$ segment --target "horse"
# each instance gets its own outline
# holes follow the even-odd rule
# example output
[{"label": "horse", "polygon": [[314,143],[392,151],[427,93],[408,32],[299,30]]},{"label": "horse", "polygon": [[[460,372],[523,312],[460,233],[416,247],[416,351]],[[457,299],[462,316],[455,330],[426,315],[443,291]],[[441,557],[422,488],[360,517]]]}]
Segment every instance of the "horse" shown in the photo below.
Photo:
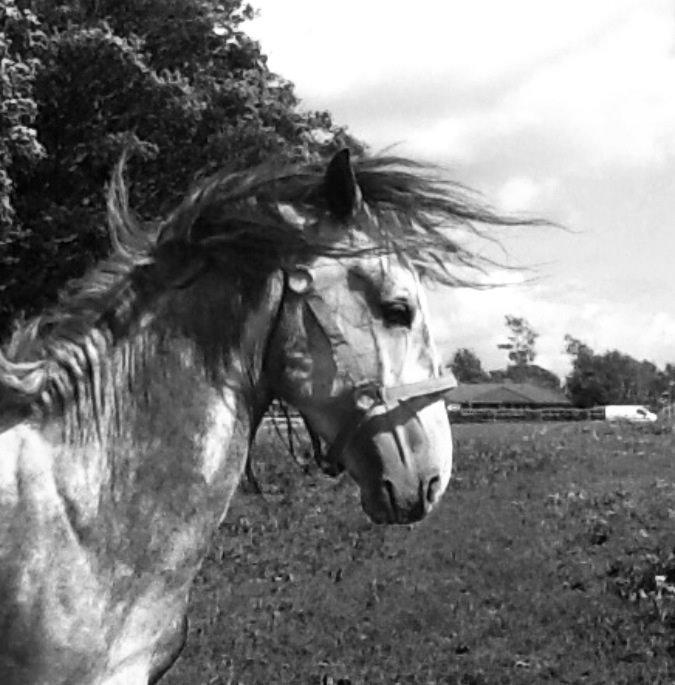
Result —
[{"label": "horse", "polygon": [[452,462],[452,437],[442,394],[457,383],[452,375],[441,371],[421,282],[425,278],[452,285],[460,282],[453,265],[476,265],[480,258],[458,244],[453,228],[509,223],[433,168],[391,155],[353,157],[344,149],[331,158],[292,164],[268,163],[247,171],[223,171],[201,181],[165,219],[149,229],[131,211],[122,162],[114,173],[108,192],[108,216],[113,254],[67,291],[52,309],[17,328],[0,359],[0,681],[6,685],[79,684],[131,685],[157,682],[176,659],[185,641],[188,594],[212,535],[225,515],[246,464],[251,441],[269,403],[276,397],[299,410],[314,435],[329,447],[321,459],[328,473],[347,472],[359,486],[363,510],[376,523],[403,524],[420,520],[432,510],[449,484]]}]

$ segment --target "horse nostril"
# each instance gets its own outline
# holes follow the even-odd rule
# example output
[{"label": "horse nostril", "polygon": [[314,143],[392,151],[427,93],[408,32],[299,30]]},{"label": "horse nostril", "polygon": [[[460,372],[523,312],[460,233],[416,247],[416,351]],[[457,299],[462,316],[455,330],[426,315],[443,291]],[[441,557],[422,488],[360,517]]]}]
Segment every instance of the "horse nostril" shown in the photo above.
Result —
[{"label": "horse nostril", "polygon": [[426,497],[427,502],[431,504],[435,503],[438,498],[440,493],[441,481],[440,476],[436,475],[431,478],[427,484]]},{"label": "horse nostril", "polygon": [[394,518],[395,519],[397,515],[397,510],[396,497],[393,484],[388,480],[384,479],[384,488],[390,511]]}]

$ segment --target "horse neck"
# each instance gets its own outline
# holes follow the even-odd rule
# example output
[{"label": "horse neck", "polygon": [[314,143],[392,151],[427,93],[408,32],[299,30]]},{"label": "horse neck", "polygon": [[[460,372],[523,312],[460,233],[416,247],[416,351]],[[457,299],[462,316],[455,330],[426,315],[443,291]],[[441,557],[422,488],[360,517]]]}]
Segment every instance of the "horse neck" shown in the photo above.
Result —
[{"label": "horse neck", "polygon": [[[246,413],[254,429],[270,401],[269,385],[264,370],[264,363],[272,333],[276,325],[283,292],[283,274],[276,271],[265,281],[251,285],[249,294],[233,291],[232,286],[219,280],[207,278],[194,293],[186,293],[182,308],[189,308],[189,314],[183,313],[183,322],[176,325],[175,320],[168,325],[169,330],[178,330],[184,332],[178,339],[182,357],[189,349],[187,366],[197,372],[197,383],[205,393],[207,385],[214,392],[236,398],[237,407]],[[175,316],[176,311],[169,308],[167,315],[157,323],[162,327]]]},{"label": "horse neck", "polygon": [[[262,392],[262,363],[268,335],[273,326],[281,296],[280,279],[272,279],[256,306],[239,319],[242,327],[223,369],[209,368],[209,350],[204,350],[188,324],[178,328],[176,317],[196,293],[173,293],[171,302],[158,303],[156,318],[135,334],[115,340],[104,327],[90,330],[99,344],[82,357],[91,377],[70,390],[61,382],[74,367],[64,367],[50,412],[41,424],[33,418],[0,436],[3,460],[0,487],[16,488],[20,511],[41,512],[26,518],[24,529],[52,574],[49,587],[57,587],[73,606],[88,606],[82,617],[85,634],[87,625],[107,625],[99,611],[111,616],[117,631],[118,620],[154,640],[163,628],[163,614],[185,601],[186,590],[201,562],[212,530],[224,514],[244,468],[256,396]],[[36,584],[45,605],[57,594]],[[118,649],[135,651],[138,645],[135,638]],[[147,623],[151,606],[160,623]],[[64,413],[56,410],[63,403]]]},{"label": "horse neck", "polygon": [[[63,419],[54,414],[40,430],[40,445],[47,441],[54,451],[53,474],[60,495],[72,504],[73,515],[83,529],[91,527],[93,538],[110,534],[100,519],[100,511],[115,508],[124,535],[139,537],[138,549],[144,548],[143,531],[167,531],[178,525],[191,527],[195,549],[202,547],[204,532],[221,516],[242,473],[253,429],[267,393],[262,368],[268,334],[273,326],[281,294],[280,279],[271,279],[258,307],[244,317],[238,343],[223,369],[209,368],[207,351],[200,348],[198,336],[190,335],[190,329],[178,330],[174,324],[176,309],[170,306],[139,334],[111,346],[101,363],[99,408],[87,414],[87,401],[72,402]],[[196,512],[194,520],[186,521],[186,509]]]}]

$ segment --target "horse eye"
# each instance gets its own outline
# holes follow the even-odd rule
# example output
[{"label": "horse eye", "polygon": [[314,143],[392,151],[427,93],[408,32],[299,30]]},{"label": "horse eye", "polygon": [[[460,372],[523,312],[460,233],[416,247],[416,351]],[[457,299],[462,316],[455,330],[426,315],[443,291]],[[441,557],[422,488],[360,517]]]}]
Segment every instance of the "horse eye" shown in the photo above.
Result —
[{"label": "horse eye", "polygon": [[414,312],[411,306],[408,302],[400,300],[385,302],[381,303],[381,309],[382,317],[386,325],[391,326],[402,326],[407,328],[411,327],[414,316]]}]

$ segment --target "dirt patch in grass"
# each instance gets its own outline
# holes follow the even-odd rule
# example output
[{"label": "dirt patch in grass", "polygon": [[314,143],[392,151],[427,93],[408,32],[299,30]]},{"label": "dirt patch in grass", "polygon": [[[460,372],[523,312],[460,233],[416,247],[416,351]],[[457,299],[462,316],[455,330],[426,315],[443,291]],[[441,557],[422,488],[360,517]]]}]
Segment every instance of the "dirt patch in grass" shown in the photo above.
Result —
[{"label": "dirt patch in grass", "polygon": [[182,659],[167,678],[167,683],[343,683],[626,683],[671,683],[675,678],[675,487],[674,436],[636,427],[589,424],[460,425],[455,430],[457,456],[454,481],[438,510],[418,525],[392,528],[372,525],[361,512],[355,487],[346,480],[333,481],[311,470],[304,472],[285,455],[282,445],[270,437],[257,448],[257,463],[265,498],[240,492],[215,540],[192,595],[190,638]]}]

